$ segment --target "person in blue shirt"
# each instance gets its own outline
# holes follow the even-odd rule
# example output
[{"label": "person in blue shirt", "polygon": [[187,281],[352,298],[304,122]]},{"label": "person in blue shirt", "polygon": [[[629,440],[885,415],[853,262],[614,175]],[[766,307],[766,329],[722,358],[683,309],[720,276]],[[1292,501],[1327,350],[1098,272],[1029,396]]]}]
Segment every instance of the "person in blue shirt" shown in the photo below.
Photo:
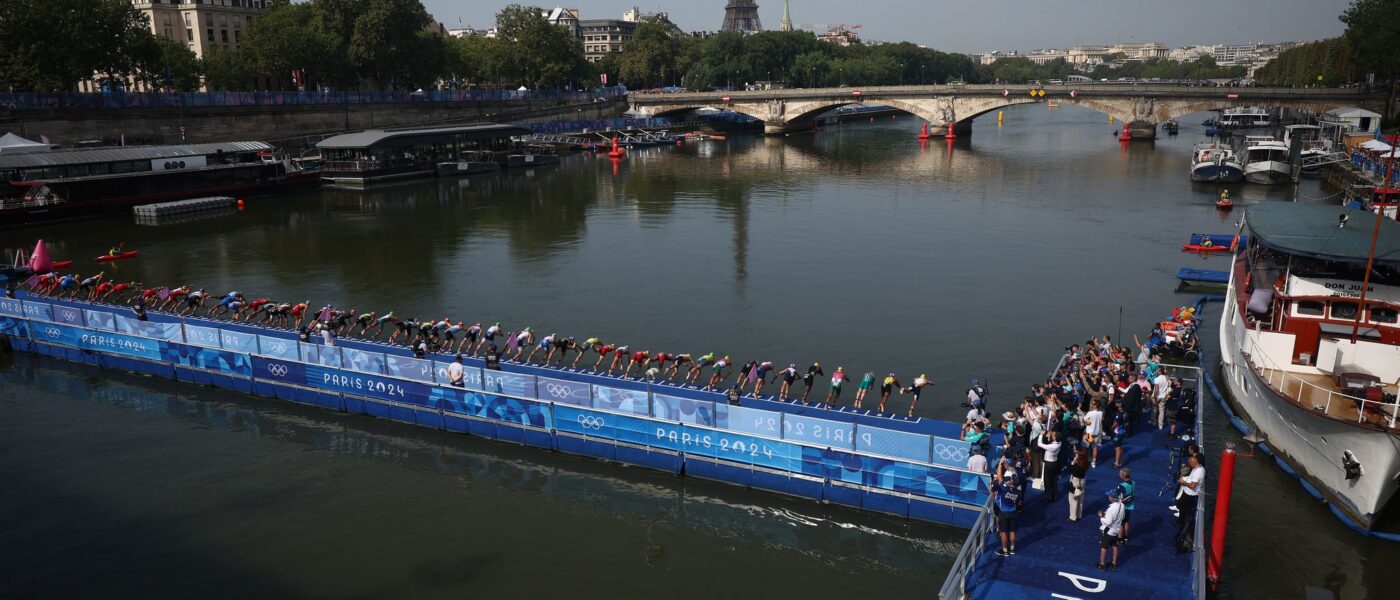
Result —
[{"label": "person in blue shirt", "polygon": [[1121,499],[1124,509],[1121,526],[1120,543],[1126,543],[1129,535],[1131,517],[1133,513],[1135,504],[1134,500],[1135,488],[1135,482],[1132,480],[1130,470],[1126,467],[1120,469],[1120,481],[1118,485],[1118,489],[1122,495]]},{"label": "person in blue shirt", "polygon": [[995,496],[998,512],[998,532],[1001,548],[997,553],[1001,556],[1015,555],[1015,543],[1016,523],[1022,491],[1016,469],[1004,468],[990,487]]}]

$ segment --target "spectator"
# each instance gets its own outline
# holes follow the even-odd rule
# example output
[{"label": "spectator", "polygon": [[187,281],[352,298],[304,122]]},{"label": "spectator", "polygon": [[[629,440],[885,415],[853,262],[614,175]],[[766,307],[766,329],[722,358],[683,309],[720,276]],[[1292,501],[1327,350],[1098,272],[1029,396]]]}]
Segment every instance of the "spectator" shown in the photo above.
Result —
[{"label": "spectator", "polygon": [[1120,481],[1118,485],[1124,510],[1120,537],[1122,543],[1127,543],[1129,535],[1131,519],[1135,506],[1134,498],[1135,492],[1135,483],[1132,479],[1130,470],[1127,468],[1120,468]]},{"label": "spectator", "polygon": [[464,387],[464,376],[463,355],[457,354],[453,362],[448,366],[447,371],[450,385],[454,387]]},{"label": "spectator", "polygon": [[1116,487],[1107,492],[1110,502],[1106,510],[1099,512],[1101,537],[1100,556],[1096,568],[1102,570],[1106,568],[1105,562],[1109,548],[1112,548],[1113,561],[1106,566],[1110,571],[1117,568],[1119,552],[1119,539],[1124,513],[1124,508],[1121,501],[1122,493],[1120,489]]},{"label": "spectator", "polygon": [[1056,500],[1057,496],[1058,479],[1060,471],[1059,453],[1062,445],[1055,432],[1046,432],[1038,442],[1038,445],[1043,452],[1042,469],[1042,479],[1045,495],[1048,501],[1052,502]]},{"label": "spectator", "polygon": [[1070,468],[1069,521],[1076,522],[1082,518],[1083,506],[1083,498],[1085,490],[1085,477],[1090,466],[1088,454],[1085,449],[1076,448]]},{"label": "spectator", "polygon": [[1180,487],[1174,510],[1177,516],[1177,535],[1180,536],[1187,525],[1192,522],[1200,492],[1204,489],[1205,470],[1200,461],[1200,456],[1196,454],[1188,455],[1189,473],[1176,479]]},{"label": "spectator", "polygon": [[998,533],[1001,547],[997,554],[1001,556],[1015,555],[1015,541],[1016,523],[1021,497],[1021,489],[1016,470],[1012,468],[1008,468],[1004,465],[1002,470],[994,479],[992,490],[996,497]]},{"label": "spectator", "polygon": [[1166,410],[1166,405],[1171,393],[1172,388],[1171,379],[1166,375],[1165,371],[1159,371],[1152,383],[1153,389],[1152,397],[1154,414],[1156,427],[1159,429],[1165,428]]}]

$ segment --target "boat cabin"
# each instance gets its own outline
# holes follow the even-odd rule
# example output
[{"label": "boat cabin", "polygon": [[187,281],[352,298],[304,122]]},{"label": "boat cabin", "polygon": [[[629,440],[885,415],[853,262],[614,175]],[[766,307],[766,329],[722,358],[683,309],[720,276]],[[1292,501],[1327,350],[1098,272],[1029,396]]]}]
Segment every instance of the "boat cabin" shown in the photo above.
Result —
[{"label": "boat cabin", "polygon": [[75,149],[33,153],[0,155],[0,198],[22,194],[39,182],[53,184],[88,178],[109,178],[159,172],[192,171],[225,165],[262,163],[261,153],[270,152],[273,147],[261,142],[246,141],[187,145],[129,146]]},{"label": "boat cabin", "polygon": [[330,137],[317,144],[322,159],[321,172],[322,179],[331,183],[360,185],[382,181],[435,175],[438,163],[463,161],[506,163],[512,148],[512,137],[531,134],[528,129],[512,125],[484,124],[452,127],[369,130]]},{"label": "boat cabin", "polygon": [[[1348,397],[1393,404],[1400,377],[1400,222],[1384,221],[1377,239],[1369,281],[1365,281],[1376,214],[1337,206],[1266,203],[1252,206],[1244,221],[1248,240],[1234,262],[1234,298],[1246,329],[1236,333],[1255,369],[1268,381],[1273,376],[1302,383],[1279,392],[1296,396],[1296,402],[1332,415],[1334,394],[1341,394],[1343,402],[1335,410],[1362,416],[1362,402],[1352,404]],[[1394,414],[1383,418],[1393,426]],[[1362,300],[1363,281],[1367,290]]]}]

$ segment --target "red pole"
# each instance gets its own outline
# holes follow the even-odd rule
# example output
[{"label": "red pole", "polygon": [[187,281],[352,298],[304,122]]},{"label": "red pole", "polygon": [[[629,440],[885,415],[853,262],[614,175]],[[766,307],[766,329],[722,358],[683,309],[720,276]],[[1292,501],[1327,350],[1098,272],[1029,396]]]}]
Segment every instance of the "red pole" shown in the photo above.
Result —
[{"label": "red pole", "polygon": [[1237,455],[1232,445],[1227,444],[1222,452],[1218,486],[1216,491],[1214,519],[1212,529],[1212,536],[1207,567],[1208,579],[1213,589],[1219,580],[1226,541],[1226,536],[1235,465]]}]

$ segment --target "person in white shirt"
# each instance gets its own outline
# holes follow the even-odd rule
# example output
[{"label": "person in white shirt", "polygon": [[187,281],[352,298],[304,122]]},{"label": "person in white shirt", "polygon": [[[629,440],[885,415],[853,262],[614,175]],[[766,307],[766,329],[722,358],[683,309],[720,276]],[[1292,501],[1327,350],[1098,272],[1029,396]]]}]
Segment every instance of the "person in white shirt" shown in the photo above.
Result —
[{"label": "person in white shirt", "polygon": [[1052,502],[1056,500],[1057,496],[1058,478],[1061,471],[1058,455],[1061,448],[1058,433],[1051,431],[1044,434],[1036,444],[1044,451],[1043,462],[1043,486],[1046,499]]},{"label": "person in white shirt", "polygon": [[447,367],[447,372],[450,385],[457,387],[464,387],[464,367],[462,362],[463,358],[460,354],[455,357],[455,361]]},{"label": "person in white shirt", "polygon": [[1187,524],[1192,522],[1199,496],[1204,489],[1205,483],[1205,468],[1201,465],[1199,456],[1193,454],[1188,457],[1188,465],[1190,469],[1187,475],[1176,478],[1180,486],[1175,508],[1177,513],[1178,537]]},{"label": "person in white shirt", "polygon": [[1156,417],[1156,425],[1159,430],[1165,428],[1165,411],[1166,403],[1171,391],[1171,381],[1164,372],[1159,372],[1157,376],[1153,381],[1153,395],[1154,409]]},{"label": "person in white shirt", "polygon": [[1097,452],[1099,445],[1099,440],[1103,433],[1104,419],[1104,414],[1097,400],[1091,402],[1090,411],[1085,414],[1083,418],[1083,422],[1085,429],[1085,442],[1091,449],[1091,468],[1096,467]]},{"label": "person in white shirt", "polygon": [[1122,490],[1116,487],[1108,492],[1110,504],[1106,510],[1099,512],[1101,537],[1100,556],[1096,568],[1104,570],[1109,547],[1112,548],[1112,562],[1107,565],[1108,570],[1112,570],[1117,568],[1119,553],[1118,543],[1124,512],[1124,508],[1121,500]]},{"label": "person in white shirt", "polygon": [[973,452],[969,458],[966,469],[976,473],[987,473],[987,459],[985,455],[979,452]]}]

